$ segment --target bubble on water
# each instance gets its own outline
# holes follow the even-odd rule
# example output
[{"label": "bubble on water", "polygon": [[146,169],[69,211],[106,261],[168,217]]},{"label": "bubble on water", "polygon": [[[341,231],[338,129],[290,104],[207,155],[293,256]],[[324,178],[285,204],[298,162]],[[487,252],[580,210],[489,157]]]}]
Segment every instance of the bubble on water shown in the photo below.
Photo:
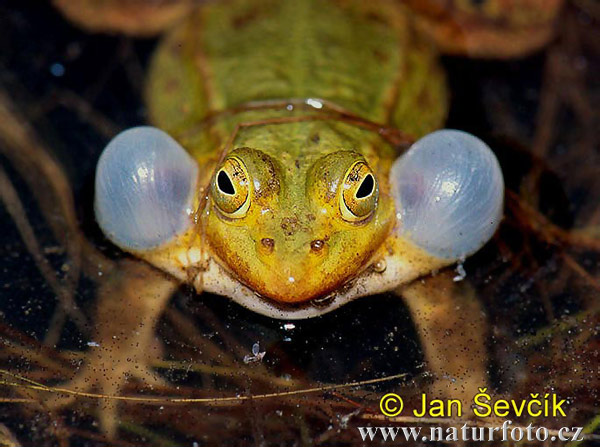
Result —
[{"label": "bubble on water", "polygon": [[62,77],[65,73],[65,68],[62,64],[58,63],[53,63],[50,67],[50,72],[53,76],[58,77]]}]

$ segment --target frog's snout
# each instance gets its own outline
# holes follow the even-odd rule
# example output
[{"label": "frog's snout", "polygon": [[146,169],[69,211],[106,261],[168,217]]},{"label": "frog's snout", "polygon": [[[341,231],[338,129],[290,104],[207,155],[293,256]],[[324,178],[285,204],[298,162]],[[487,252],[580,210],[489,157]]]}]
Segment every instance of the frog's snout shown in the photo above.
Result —
[{"label": "frog's snout", "polygon": [[262,235],[255,239],[255,249],[258,262],[255,266],[255,270],[245,279],[252,284],[253,288],[262,295],[279,302],[296,303],[316,298],[329,291],[334,286],[328,282],[333,278],[324,279],[321,273],[322,267],[329,254],[328,237],[324,236],[317,237],[313,236],[304,238],[300,241],[294,238],[279,237],[281,235]]}]

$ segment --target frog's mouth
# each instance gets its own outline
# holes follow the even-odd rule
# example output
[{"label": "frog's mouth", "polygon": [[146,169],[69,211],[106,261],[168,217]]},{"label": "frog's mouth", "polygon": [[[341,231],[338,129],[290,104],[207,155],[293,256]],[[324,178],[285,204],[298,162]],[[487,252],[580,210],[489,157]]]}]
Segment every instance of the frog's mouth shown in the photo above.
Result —
[{"label": "frog's mouth", "polygon": [[411,281],[420,275],[411,264],[404,263],[396,257],[376,257],[359,273],[354,277],[348,280],[334,292],[325,295],[308,301],[297,303],[282,303],[261,295],[244,284],[224,268],[213,258],[209,259],[206,270],[198,274],[193,281],[193,285],[199,293],[208,292],[228,297],[239,304],[257,313],[276,319],[303,319],[316,317],[332,311],[360,297],[373,295],[394,289],[400,285]]}]

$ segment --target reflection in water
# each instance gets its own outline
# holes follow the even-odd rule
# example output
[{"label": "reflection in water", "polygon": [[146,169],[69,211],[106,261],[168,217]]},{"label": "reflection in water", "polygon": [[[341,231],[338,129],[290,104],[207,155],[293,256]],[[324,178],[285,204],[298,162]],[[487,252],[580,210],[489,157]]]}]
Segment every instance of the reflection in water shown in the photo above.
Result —
[{"label": "reflection in water", "polygon": [[[0,252],[2,398],[0,441],[13,446],[17,438],[23,446],[62,445],[104,445],[105,436],[98,426],[118,431],[119,445],[211,445],[218,441],[235,445],[359,445],[357,428],[373,421],[383,392],[394,391],[405,397],[407,409],[418,407],[420,391],[433,382],[419,346],[418,330],[404,305],[391,295],[359,300],[321,318],[291,323],[263,318],[217,296],[198,296],[188,288],[178,287],[163,311],[161,303],[130,300],[125,310],[117,299],[153,286],[154,279],[165,288],[177,288],[154,269],[131,261],[104,240],[94,222],[91,202],[94,167],[101,148],[120,129],[145,122],[139,89],[154,42],[88,34],[68,25],[48,6],[38,5],[20,9],[3,4],[0,11],[5,37],[0,55],[0,182],[2,230]],[[486,137],[498,153],[507,181],[506,217],[494,241],[464,264],[457,277],[457,291],[475,290],[487,315],[488,372],[494,389],[505,396],[523,398],[532,393],[552,392],[570,400],[566,419],[537,419],[534,423],[548,427],[583,426],[598,433],[598,315],[600,227],[596,113],[598,86],[592,79],[598,68],[598,17],[580,1],[568,8],[557,39],[545,52],[517,62],[489,62],[452,58],[444,59],[454,97],[448,125]],[[135,334],[119,333],[117,326],[95,327],[93,323],[103,311],[115,322],[141,311],[136,306],[151,307],[160,317],[157,325],[143,323]],[[61,387],[74,378],[67,391],[79,389],[127,397],[123,400],[79,396],[45,387]],[[393,380],[353,387],[328,388],[297,394],[287,392],[390,376]],[[106,368],[121,368],[124,382],[89,387],[92,378],[102,385]],[[109,366],[93,360],[113,343],[124,348]],[[198,399],[189,403],[167,399]],[[151,370],[139,366],[149,361]],[[529,424],[524,417],[514,423]]]}]

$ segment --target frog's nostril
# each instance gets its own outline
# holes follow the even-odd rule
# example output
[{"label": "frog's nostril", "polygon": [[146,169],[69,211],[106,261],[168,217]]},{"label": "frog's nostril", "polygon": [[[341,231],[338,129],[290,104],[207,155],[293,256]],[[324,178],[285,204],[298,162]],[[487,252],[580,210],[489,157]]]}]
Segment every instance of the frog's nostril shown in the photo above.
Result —
[{"label": "frog's nostril", "polygon": [[262,238],[260,242],[264,250],[269,253],[273,251],[275,243],[274,239],[270,238]]},{"label": "frog's nostril", "polygon": [[315,239],[317,240],[313,240],[310,245],[313,252],[318,252],[322,250],[325,244],[325,242],[324,241],[320,239]]}]

